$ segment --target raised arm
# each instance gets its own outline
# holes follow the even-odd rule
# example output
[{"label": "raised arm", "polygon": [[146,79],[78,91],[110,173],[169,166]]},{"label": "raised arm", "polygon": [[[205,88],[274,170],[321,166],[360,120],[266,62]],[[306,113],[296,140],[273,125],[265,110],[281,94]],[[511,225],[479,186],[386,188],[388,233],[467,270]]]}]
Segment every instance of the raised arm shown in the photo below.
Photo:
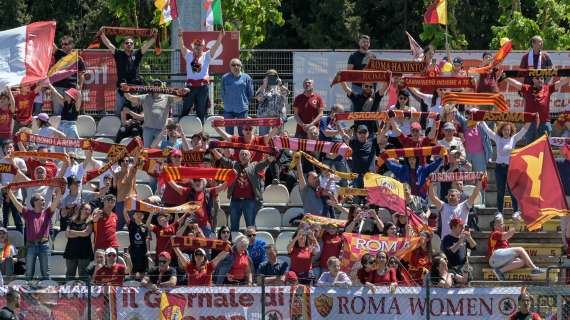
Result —
[{"label": "raised arm", "polygon": [[100,32],[100,38],[104,45],[110,50],[112,54],[114,54],[116,50],[116,48],[107,37],[105,33],[101,27]]},{"label": "raised arm", "polygon": [[54,193],[55,191],[55,197],[54,197],[50,206],[50,211],[53,213],[55,213],[57,209],[58,209],[61,202],[62,195],[62,191],[60,188],[56,187]]},{"label": "raised arm", "polygon": [[434,183],[430,183],[428,191],[428,195],[430,200],[436,207],[439,210],[443,207],[444,203],[443,201],[439,199],[435,193],[435,185]]},{"label": "raised arm", "polygon": [[558,91],[561,87],[570,83],[570,78],[566,77],[564,77],[554,83],[555,90],[557,90]]},{"label": "raised arm", "polygon": [[302,163],[302,157],[299,155],[293,155],[297,157],[298,157],[297,162],[297,177],[299,185],[299,190],[301,191],[305,188],[306,184],[306,182],[303,174]]},{"label": "raised arm", "polygon": [[168,129],[165,126],[161,131],[155,138],[152,142],[150,148],[155,149],[159,149],[160,147],[160,143],[163,139],[163,138],[167,136]]},{"label": "raised arm", "polygon": [[477,183],[473,192],[468,199],[468,202],[471,208],[473,206],[477,198],[480,194],[481,186],[482,183],[480,179]]},{"label": "raised arm", "polygon": [[210,52],[211,56],[213,57],[220,46],[222,42],[223,36],[224,38],[225,32],[223,28],[219,33],[216,41],[214,45],[211,47]]},{"label": "raised arm", "polygon": [[[125,92],[124,95],[125,98],[135,105],[136,105],[140,104],[141,96],[142,95],[135,95]],[[132,115],[130,111],[129,114],[131,114]],[[139,120],[138,118],[137,120]]]},{"label": "raised arm", "polygon": [[523,84],[520,82],[512,78],[506,78],[506,82],[510,85],[519,90],[521,89]]},{"label": "raised arm", "polygon": [[226,128],[218,127],[213,127],[214,129],[224,140],[229,141],[230,141],[232,137],[225,129]]},{"label": "raised arm", "polygon": [[346,82],[342,82],[340,83],[341,87],[346,94],[348,95],[352,94],[352,90],[348,85]]},{"label": "raised arm", "polygon": [[182,55],[186,60],[186,56],[189,51],[185,46],[184,44],[183,33],[182,29],[179,29],[178,31],[179,43],[179,47]]},{"label": "raised arm", "polygon": [[15,103],[15,99],[11,90],[11,87],[9,86],[5,88],[9,99],[9,108],[11,113],[16,113]]},{"label": "raised arm", "polygon": [[408,89],[412,94],[414,96],[422,100],[428,100],[432,99],[433,95],[424,93],[419,90],[416,88],[412,87],[408,87]]},{"label": "raised arm", "polygon": [[152,32],[151,38],[146,41],[142,46],[141,49],[141,53],[144,55],[150,48],[155,42],[155,36],[158,31],[155,29],[153,29]]},{"label": "raised arm", "polygon": [[10,200],[14,205],[16,209],[19,213],[22,213],[24,207],[20,201],[16,198],[12,190],[8,188],[7,191],[8,197],[9,195]]},{"label": "raised arm", "polygon": [[62,102],[64,101],[64,97],[55,89],[51,83],[51,82],[48,81],[47,83],[47,87],[51,90],[52,97],[56,98],[58,101]]}]

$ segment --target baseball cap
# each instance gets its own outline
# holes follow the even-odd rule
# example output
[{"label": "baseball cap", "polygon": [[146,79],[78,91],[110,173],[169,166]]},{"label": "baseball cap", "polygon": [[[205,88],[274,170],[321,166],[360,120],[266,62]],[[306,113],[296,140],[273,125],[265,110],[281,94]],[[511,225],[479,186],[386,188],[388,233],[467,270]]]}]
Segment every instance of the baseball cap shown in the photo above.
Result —
[{"label": "baseball cap", "polygon": [[454,130],[456,129],[454,124],[450,122],[448,122],[444,124],[443,129],[444,130]]},{"label": "baseball cap", "polygon": [[288,271],[286,275],[286,281],[298,281],[298,277],[294,271]]},{"label": "baseball cap", "polygon": [[418,122],[412,122],[411,125],[411,129],[416,129],[421,130],[422,128],[420,123]]},{"label": "baseball cap", "polygon": [[35,118],[39,120],[44,122],[48,122],[49,120],[49,115],[46,113],[39,113]]},{"label": "baseball cap", "polygon": [[7,233],[7,229],[4,227],[0,227],[0,232],[2,232]]},{"label": "baseball cap", "polygon": [[107,194],[103,197],[103,201],[111,201],[116,200],[116,197],[112,194]]},{"label": "baseball cap", "polygon": [[167,259],[167,260],[171,260],[171,256],[169,252],[165,251],[161,251],[163,252],[160,252],[159,257],[163,257]]},{"label": "baseball cap", "polygon": [[368,129],[366,125],[362,125],[362,124],[357,127],[357,132],[361,132],[363,131],[368,132]]},{"label": "baseball cap", "polygon": [[74,183],[79,183],[80,181],[76,175],[72,175],[68,177],[67,178],[67,184],[70,185]]},{"label": "baseball cap", "polygon": [[151,82],[151,84],[160,86],[164,83],[159,79],[152,79]]},{"label": "baseball cap", "polygon": [[110,247],[105,250],[105,255],[107,255],[112,254],[117,255],[117,252],[115,248]]}]

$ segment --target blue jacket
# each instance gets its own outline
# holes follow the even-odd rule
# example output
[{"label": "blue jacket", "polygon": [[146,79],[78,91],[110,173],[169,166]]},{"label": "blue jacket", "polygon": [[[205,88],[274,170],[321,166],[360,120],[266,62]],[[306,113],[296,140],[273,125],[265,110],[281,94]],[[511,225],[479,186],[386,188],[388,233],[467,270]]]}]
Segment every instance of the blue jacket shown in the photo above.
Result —
[{"label": "blue jacket", "polygon": [[[407,164],[402,165],[393,160],[389,160],[385,162],[385,163],[388,168],[394,175],[397,180],[401,182],[409,184],[410,180],[410,173],[411,167]],[[440,157],[431,163],[426,165],[417,165],[416,170],[416,175],[417,179],[416,184],[420,187],[424,185],[427,179],[431,173],[438,169],[443,160],[444,159]]]},{"label": "blue jacket", "polygon": [[[477,126],[483,140],[484,152],[486,162],[490,159],[492,158],[492,149],[491,140],[484,129],[482,128],[482,124],[478,122]],[[457,121],[459,121],[463,129],[467,128],[467,119],[462,115],[458,112],[456,112],[456,116],[455,117]]]},{"label": "blue jacket", "polygon": [[248,255],[253,262],[254,266],[254,270],[252,271],[257,271],[259,265],[266,260],[266,253],[265,249],[266,243],[262,240],[255,240],[254,243],[249,245],[247,249]]},{"label": "blue jacket", "polygon": [[222,77],[221,84],[221,95],[224,105],[224,112],[241,113],[248,110],[249,103],[254,94],[252,78],[247,74],[242,72],[238,77],[235,76],[231,73],[227,73]]}]

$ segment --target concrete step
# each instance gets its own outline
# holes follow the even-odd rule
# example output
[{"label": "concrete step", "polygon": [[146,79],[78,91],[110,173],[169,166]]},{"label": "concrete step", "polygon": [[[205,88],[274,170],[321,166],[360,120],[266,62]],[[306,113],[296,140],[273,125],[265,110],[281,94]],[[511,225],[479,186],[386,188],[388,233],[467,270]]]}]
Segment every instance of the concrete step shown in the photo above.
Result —
[{"label": "concrete step", "polygon": [[[515,234],[509,241],[509,243],[529,244],[529,249],[534,249],[531,247],[537,244],[543,244],[545,248],[550,248],[551,250],[555,248],[562,247],[562,240],[560,232],[521,232]],[[490,235],[490,231],[482,231],[480,232],[473,232],[473,237],[477,244],[477,247],[472,254],[474,255],[487,256],[488,242]]]}]

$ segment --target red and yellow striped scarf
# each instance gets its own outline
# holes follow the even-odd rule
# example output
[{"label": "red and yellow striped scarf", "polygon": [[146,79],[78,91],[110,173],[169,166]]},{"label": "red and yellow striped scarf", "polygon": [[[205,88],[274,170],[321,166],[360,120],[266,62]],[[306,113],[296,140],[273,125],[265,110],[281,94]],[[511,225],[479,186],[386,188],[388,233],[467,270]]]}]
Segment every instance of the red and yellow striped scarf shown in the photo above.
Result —
[{"label": "red and yellow striped scarf", "polygon": [[11,250],[13,246],[12,246],[10,242],[6,242],[3,247],[2,254],[2,258],[5,259],[10,257]]},{"label": "red and yellow striped scarf", "polygon": [[247,150],[264,153],[271,154],[276,154],[277,150],[270,146],[259,145],[253,144],[239,143],[223,141],[209,141],[209,148],[227,148],[239,150]]},{"label": "red and yellow striped scarf", "polygon": [[377,161],[377,164],[379,167],[383,165],[386,159],[403,157],[406,158],[413,157],[417,157],[421,159],[429,156],[436,155],[444,157],[448,154],[447,148],[437,145],[438,146],[418,147],[409,148],[393,149],[388,149],[383,151]]},{"label": "red and yellow striped scarf", "polygon": [[219,127],[236,126],[240,127],[257,126],[262,126],[275,127],[283,125],[283,120],[280,118],[239,118],[237,119],[216,119],[212,121],[212,127]]},{"label": "red and yellow striped scarf", "polygon": [[162,207],[151,204],[137,199],[133,197],[130,197],[125,200],[125,208],[127,211],[131,211],[155,213],[166,213],[170,214],[194,212],[200,209],[200,204],[196,202],[190,202],[174,207]]},{"label": "red and yellow striped scarf", "polygon": [[29,188],[31,187],[42,186],[57,187],[64,191],[66,186],[66,180],[63,178],[54,178],[50,179],[40,180],[35,180],[9,183],[6,188],[12,189]]},{"label": "red and yellow striped scarf", "polygon": [[202,238],[198,237],[182,236],[174,236],[170,238],[172,247],[178,247],[181,251],[194,250],[199,248],[204,249],[211,249],[221,251],[231,251],[231,242],[217,239]]},{"label": "red and yellow striped scarf", "polygon": [[507,112],[509,109],[509,107],[504,96],[500,93],[481,93],[459,92],[445,92],[442,98],[442,105],[449,104],[455,104],[478,105],[495,105],[499,111],[503,112]]},{"label": "red and yellow striped scarf", "polygon": [[292,160],[290,164],[290,169],[294,169],[302,156],[308,161],[316,167],[323,171],[328,171],[342,179],[353,180],[357,178],[358,174],[354,173],[350,173],[333,170],[327,165],[322,163],[312,156],[302,151],[297,151],[294,155]]},{"label": "red and yellow striped scarf", "polygon": [[49,159],[47,160],[55,159],[63,161],[66,160],[67,156],[65,153],[51,152],[26,151],[15,151],[11,154],[15,157],[25,158],[44,159]]}]

